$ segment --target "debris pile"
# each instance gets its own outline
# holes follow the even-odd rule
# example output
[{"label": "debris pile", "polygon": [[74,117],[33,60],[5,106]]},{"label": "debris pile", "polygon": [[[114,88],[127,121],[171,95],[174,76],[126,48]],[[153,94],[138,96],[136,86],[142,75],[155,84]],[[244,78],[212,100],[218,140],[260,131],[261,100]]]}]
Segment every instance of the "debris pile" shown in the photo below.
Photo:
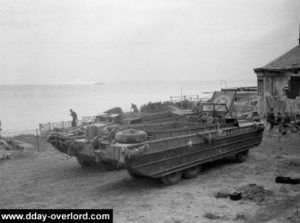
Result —
[{"label": "debris pile", "polygon": [[13,140],[10,140],[0,139],[0,160],[5,159],[9,159],[13,151],[23,151],[24,149],[24,147],[20,146],[19,143]]},{"label": "debris pile", "polygon": [[174,105],[174,103],[167,101],[165,102],[156,102],[154,103],[150,102],[147,104],[145,104],[140,107],[140,111],[143,113],[151,113],[160,112],[169,111],[170,109],[169,105]]},{"label": "debris pile", "polygon": [[287,217],[287,220],[292,223],[296,223],[300,222],[300,211],[296,210],[291,216]]},{"label": "debris pile", "polygon": [[267,196],[270,196],[274,193],[270,190],[266,190],[263,186],[261,186],[254,184],[248,184],[250,185],[243,186],[237,189],[238,191],[242,193],[242,199],[244,200],[248,200],[259,203],[263,201],[264,201]]},{"label": "debris pile", "polygon": [[271,195],[274,193],[270,190],[266,190],[263,186],[261,186],[254,184],[250,184],[248,185],[242,186],[236,189],[234,192],[227,190],[220,191],[215,194],[215,197],[218,198],[229,198],[236,201],[241,199],[243,200],[247,200],[259,203],[265,200],[266,197]]},{"label": "debris pile", "polygon": [[203,216],[208,219],[215,220],[216,219],[220,219],[220,216],[216,214],[210,212],[206,212]]}]

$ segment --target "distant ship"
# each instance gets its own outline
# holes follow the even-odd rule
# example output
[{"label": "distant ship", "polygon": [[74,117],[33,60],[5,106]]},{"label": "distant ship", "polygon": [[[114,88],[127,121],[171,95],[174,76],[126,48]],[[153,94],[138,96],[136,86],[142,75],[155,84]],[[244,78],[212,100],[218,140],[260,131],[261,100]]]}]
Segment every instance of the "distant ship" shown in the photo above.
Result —
[{"label": "distant ship", "polygon": [[95,85],[103,85],[105,83],[99,82],[95,83],[93,84]]}]

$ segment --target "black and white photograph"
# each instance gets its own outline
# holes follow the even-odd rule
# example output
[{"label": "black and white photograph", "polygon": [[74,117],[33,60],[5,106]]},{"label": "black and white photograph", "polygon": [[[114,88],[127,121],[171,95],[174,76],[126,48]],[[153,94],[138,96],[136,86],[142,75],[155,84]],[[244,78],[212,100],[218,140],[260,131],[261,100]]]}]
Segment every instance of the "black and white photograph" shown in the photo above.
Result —
[{"label": "black and white photograph", "polygon": [[0,0],[0,222],[77,222],[158,223],[300,223],[300,0],[35,0]]}]

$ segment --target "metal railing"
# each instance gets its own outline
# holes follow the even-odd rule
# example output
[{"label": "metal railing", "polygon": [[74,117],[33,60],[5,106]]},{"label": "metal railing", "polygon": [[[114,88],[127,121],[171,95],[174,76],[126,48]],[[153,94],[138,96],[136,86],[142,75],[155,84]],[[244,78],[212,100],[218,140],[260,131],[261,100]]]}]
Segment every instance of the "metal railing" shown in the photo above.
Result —
[{"label": "metal railing", "polygon": [[191,101],[199,101],[201,99],[199,95],[185,95],[181,96],[170,96],[170,101],[173,102],[178,102],[186,100]]},{"label": "metal railing", "polygon": [[[60,122],[56,122],[40,123],[39,126],[39,132],[42,134],[51,131],[55,128],[68,128],[72,127],[72,121],[62,121]],[[96,118],[96,116],[83,116],[81,120],[78,120],[78,125],[83,125],[81,124],[87,123],[94,122]]]}]

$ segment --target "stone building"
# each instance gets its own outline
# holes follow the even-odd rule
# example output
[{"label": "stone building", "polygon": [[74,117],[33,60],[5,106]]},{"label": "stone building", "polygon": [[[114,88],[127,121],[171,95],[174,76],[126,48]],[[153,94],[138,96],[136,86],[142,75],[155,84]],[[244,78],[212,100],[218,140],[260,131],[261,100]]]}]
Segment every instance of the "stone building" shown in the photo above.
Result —
[{"label": "stone building", "polygon": [[261,116],[265,116],[267,112],[269,112],[270,108],[274,108],[275,113],[279,112],[284,113],[282,112],[300,113],[300,38],[299,40],[299,45],[298,45],[281,56],[262,67],[254,69],[255,73],[257,74],[258,96],[258,111]]}]

